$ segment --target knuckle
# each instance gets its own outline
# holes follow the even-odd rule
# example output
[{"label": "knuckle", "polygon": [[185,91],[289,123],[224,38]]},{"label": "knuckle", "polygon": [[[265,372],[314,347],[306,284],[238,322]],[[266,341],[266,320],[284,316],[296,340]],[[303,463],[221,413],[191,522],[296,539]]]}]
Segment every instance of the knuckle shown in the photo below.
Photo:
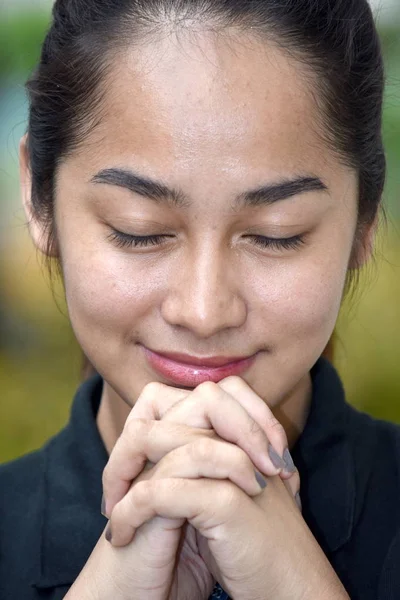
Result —
[{"label": "knuckle", "polygon": [[132,502],[135,508],[145,507],[158,501],[162,501],[165,497],[172,493],[179,493],[181,490],[181,481],[177,478],[170,477],[170,478],[150,479],[137,482],[133,488]]},{"label": "knuckle", "polygon": [[163,386],[164,385],[159,382],[154,381],[147,383],[144,387],[140,395],[141,400],[142,399],[151,399],[156,397],[161,394],[162,390],[163,390]]},{"label": "knuckle", "polygon": [[154,487],[151,480],[142,480],[134,484],[126,495],[115,506],[112,513],[112,522],[117,525],[121,525],[128,523],[135,514],[142,509],[148,507],[152,502]]},{"label": "knuckle", "polygon": [[275,432],[277,434],[285,438],[286,438],[286,433],[284,428],[280,422],[273,416],[271,416],[268,421],[268,428]]},{"label": "knuckle", "polygon": [[214,446],[212,439],[207,437],[202,437],[197,440],[190,445],[188,449],[190,448],[190,452],[195,459],[201,462],[205,462],[210,460],[213,454],[213,450]]},{"label": "knuckle", "polygon": [[167,498],[177,495],[182,492],[181,485],[181,480],[177,478],[173,477],[160,478],[162,479],[153,480],[147,495],[143,497],[144,504],[148,503],[157,504],[159,505],[166,501]]},{"label": "knuckle", "polygon": [[232,375],[227,377],[223,380],[222,385],[227,391],[234,392],[239,392],[243,390],[246,386],[246,384],[242,378],[241,377]]},{"label": "knuckle", "polygon": [[160,494],[159,494],[161,498],[170,493],[173,495],[180,493],[182,490],[182,480],[178,478],[167,478],[159,480],[160,490]]},{"label": "knuckle", "polygon": [[209,381],[205,381],[198,385],[196,389],[199,393],[205,396],[209,396],[221,391],[219,387],[215,382]]},{"label": "knuckle", "polygon": [[240,472],[242,472],[247,474],[250,470],[253,475],[254,471],[254,466],[251,460],[248,455],[244,452],[240,450],[240,452],[238,452],[237,459],[237,466]]},{"label": "knuckle", "polygon": [[147,435],[150,429],[151,423],[148,419],[138,418],[133,418],[127,421],[124,429],[126,435],[130,438],[135,439],[142,436]]},{"label": "knuckle", "polygon": [[137,507],[144,506],[148,504],[152,495],[154,488],[154,482],[151,478],[147,480],[142,480],[138,482],[134,485],[132,489],[134,491],[130,495],[131,503]]},{"label": "knuckle", "polygon": [[264,437],[264,433],[260,425],[253,419],[251,419],[250,424],[250,433],[253,435],[258,435],[256,436],[263,435]]},{"label": "knuckle", "polygon": [[111,520],[113,526],[122,524],[126,523],[128,516],[130,512],[128,507],[130,504],[130,499],[127,495],[123,500],[114,505],[110,518],[110,522]]},{"label": "knuckle", "polygon": [[241,502],[241,497],[239,488],[235,485],[228,481],[223,481],[221,486],[221,490],[218,494],[218,498],[220,502],[229,512],[231,511],[235,512],[235,511],[239,510]]}]

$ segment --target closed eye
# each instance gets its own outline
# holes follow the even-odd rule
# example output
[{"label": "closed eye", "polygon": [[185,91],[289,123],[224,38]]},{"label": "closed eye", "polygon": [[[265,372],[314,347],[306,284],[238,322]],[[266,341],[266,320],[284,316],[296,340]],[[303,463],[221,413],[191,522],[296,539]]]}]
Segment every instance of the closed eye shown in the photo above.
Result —
[{"label": "closed eye", "polygon": [[[175,236],[168,234],[162,234],[143,236],[132,235],[113,229],[112,233],[107,237],[118,247],[122,248],[133,247],[140,247],[159,246],[163,244],[166,238],[170,238]],[[247,235],[242,237],[248,237],[252,239],[254,244],[262,248],[269,248],[273,250],[295,250],[304,244],[304,235],[298,235],[288,238],[274,238],[257,235]]]},{"label": "closed eye", "polygon": [[146,236],[137,236],[125,233],[117,230],[113,230],[111,234],[107,237],[119,247],[123,248],[130,247],[141,247],[161,245],[164,238],[173,237],[172,235],[162,234]]},{"label": "closed eye", "polygon": [[299,235],[293,236],[289,238],[274,238],[263,236],[255,235],[243,236],[246,237],[250,237],[253,239],[255,244],[263,248],[268,248],[278,250],[295,250],[304,244],[305,240],[303,235]]}]

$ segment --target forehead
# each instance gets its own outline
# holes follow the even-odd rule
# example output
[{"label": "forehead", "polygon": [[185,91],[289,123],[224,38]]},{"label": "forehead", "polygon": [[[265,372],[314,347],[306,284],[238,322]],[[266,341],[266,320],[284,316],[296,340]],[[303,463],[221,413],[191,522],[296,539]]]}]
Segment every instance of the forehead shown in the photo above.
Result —
[{"label": "forehead", "polygon": [[285,175],[290,171],[313,170],[334,160],[317,132],[318,111],[314,98],[313,76],[297,61],[272,44],[259,41],[246,36],[191,32],[166,35],[154,42],[126,49],[114,64],[105,87],[106,93],[101,122],[92,136],[97,151],[89,157],[88,167],[104,166],[104,159],[139,165],[149,174],[159,174],[159,167],[172,175],[178,171],[200,175],[203,171],[209,178],[222,173],[230,173],[238,178],[251,171],[264,175]]}]

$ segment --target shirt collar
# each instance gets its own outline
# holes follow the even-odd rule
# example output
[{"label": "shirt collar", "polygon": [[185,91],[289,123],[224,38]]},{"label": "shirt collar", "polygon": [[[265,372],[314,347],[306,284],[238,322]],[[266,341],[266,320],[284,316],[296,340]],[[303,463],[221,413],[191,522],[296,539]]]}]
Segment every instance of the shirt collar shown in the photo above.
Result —
[{"label": "shirt collar", "polygon": [[96,421],[96,417],[101,397],[103,381],[99,375],[95,375],[80,386],[72,404],[69,423],[61,432],[49,440],[43,448],[45,463],[42,482],[43,490],[41,504],[38,511],[41,515],[41,533],[38,551],[41,557],[40,571],[33,584],[38,588],[48,588],[64,585],[71,585],[78,576],[96,544],[108,520],[101,513],[102,483],[102,473],[108,461],[108,454],[98,431]]},{"label": "shirt collar", "polygon": [[[62,431],[48,441],[43,448],[44,468],[40,484],[42,488],[37,513],[41,535],[34,543],[41,558],[38,562],[38,572],[32,584],[38,588],[48,588],[72,584],[78,576],[97,542],[107,522],[100,511],[102,491],[102,474],[108,460],[108,455],[97,428],[96,416],[100,401],[103,381],[99,375],[95,375],[81,385],[75,395],[68,424]],[[301,476],[301,494],[304,518],[326,554],[335,551],[349,539],[353,527],[355,496],[354,461],[347,431],[350,407],[346,403],[343,389],[338,374],[326,359],[320,358],[311,371],[313,386],[311,406],[305,429],[293,449],[292,454]]]},{"label": "shirt collar", "polygon": [[315,537],[326,554],[331,554],[348,541],[351,536],[354,521],[356,493],[355,466],[350,423],[353,409],[346,403],[344,390],[338,374],[335,369],[327,359],[321,357],[311,370],[313,386],[311,407],[305,428],[292,451],[293,459],[300,473],[301,485],[300,493],[303,507],[303,515]]}]

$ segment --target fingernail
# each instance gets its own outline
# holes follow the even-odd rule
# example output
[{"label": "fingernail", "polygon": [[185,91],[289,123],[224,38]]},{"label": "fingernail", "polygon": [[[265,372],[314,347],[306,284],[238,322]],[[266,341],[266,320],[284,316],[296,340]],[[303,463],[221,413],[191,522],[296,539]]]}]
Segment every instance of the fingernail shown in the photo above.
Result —
[{"label": "fingernail", "polygon": [[102,495],[101,508],[101,513],[104,517],[108,518],[106,513],[106,509],[105,502],[104,494]]},{"label": "fingernail", "polygon": [[279,469],[284,469],[286,466],[285,462],[282,457],[281,458],[270,443],[268,445],[268,450],[269,456],[274,466]]},{"label": "fingernail", "polygon": [[105,537],[107,541],[111,543],[112,537],[111,526],[109,522],[108,524],[105,533]]},{"label": "fingernail", "polygon": [[255,471],[255,477],[257,481],[257,482],[263,490],[266,487],[267,483],[267,482],[260,472],[256,470]]},{"label": "fingernail", "polygon": [[298,491],[295,496],[295,500],[300,510],[301,512],[302,510],[302,505],[301,501],[300,494]]},{"label": "fingernail", "polygon": [[292,473],[296,472],[296,468],[294,464],[293,460],[289,451],[287,447],[283,453],[284,467],[284,468],[287,472]]}]

